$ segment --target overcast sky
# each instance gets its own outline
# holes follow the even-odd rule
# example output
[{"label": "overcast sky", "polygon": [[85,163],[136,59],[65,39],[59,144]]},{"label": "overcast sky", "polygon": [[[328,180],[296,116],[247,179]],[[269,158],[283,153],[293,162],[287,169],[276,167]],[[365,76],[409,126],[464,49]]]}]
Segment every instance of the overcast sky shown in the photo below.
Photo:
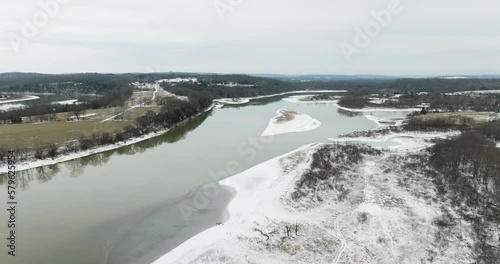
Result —
[{"label": "overcast sky", "polygon": [[[21,71],[53,73],[84,72],[134,72],[175,71],[233,73],[342,74],[432,75],[489,74],[500,74],[500,2],[496,0],[480,1],[432,0],[384,0],[169,0],[58,0],[22,0],[3,0],[0,12],[0,72]],[[357,45],[354,38],[363,39],[367,25],[369,29],[368,45]],[[391,19],[381,15],[381,22],[374,18],[372,12],[384,13],[391,12]],[[44,9],[39,3],[53,3]]]}]

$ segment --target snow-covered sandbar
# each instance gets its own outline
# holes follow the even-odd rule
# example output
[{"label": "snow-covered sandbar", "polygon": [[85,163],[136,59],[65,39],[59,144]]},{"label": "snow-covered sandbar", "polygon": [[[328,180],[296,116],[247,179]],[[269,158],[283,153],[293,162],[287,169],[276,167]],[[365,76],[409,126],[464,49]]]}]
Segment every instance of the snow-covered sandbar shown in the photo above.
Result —
[{"label": "snow-covered sandbar", "polygon": [[298,91],[294,91],[275,94],[260,96],[251,97],[235,98],[227,98],[215,99],[214,102],[217,102],[223,104],[228,104],[235,105],[246,104],[253,100],[266,98],[291,94],[305,94],[312,93],[310,94],[319,93],[347,93],[347,91],[345,90],[302,90]]},{"label": "snow-covered sandbar", "polygon": [[[447,201],[436,200],[430,201],[436,194],[435,186],[422,172],[404,169],[398,161],[412,163],[411,153],[420,153],[423,146],[433,145],[428,139],[450,135],[433,133],[417,133],[410,135],[390,135],[400,139],[400,145],[378,154],[367,154],[360,163],[355,163],[344,172],[332,177],[322,174],[326,178],[310,182],[302,180],[311,173],[315,153],[323,153],[319,156],[332,163],[332,173],[343,166],[350,157],[335,151],[340,147],[334,144],[312,144],[263,163],[234,176],[221,181],[222,185],[234,189],[237,193],[227,208],[230,217],[225,223],[213,227],[193,237],[155,261],[154,264],[185,263],[369,263],[412,263],[415,259],[434,256],[428,249],[434,247],[433,243],[439,231],[435,221],[448,211],[442,208],[453,208]],[[469,225],[448,227],[453,234],[447,242],[447,250],[435,255],[436,263],[449,263],[458,257],[466,262],[472,262],[470,249],[475,242]],[[310,187],[302,186],[302,196],[293,196],[300,181]],[[321,150],[333,151],[329,159]],[[407,187],[400,182],[405,179],[411,179]],[[451,209],[447,209],[451,215],[456,213]],[[342,157],[335,161],[338,154]]]},{"label": "snow-covered sandbar", "polygon": [[423,109],[419,108],[393,108],[378,108],[372,107],[357,109],[344,107],[339,105],[337,105],[337,109],[338,107],[339,109],[351,112],[358,112],[362,113],[367,112],[403,112],[407,111],[408,112],[420,111]]},{"label": "snow-covered sandbar", "polygon": [[261,136],[271,136],[288,133],[301,132],[313,130],[318,128],[321,126],[321,122],[309,116],[309,115],[287,110],[283,109],[279,109],[275,117],[271,118],[267,127],[264,131]]}]

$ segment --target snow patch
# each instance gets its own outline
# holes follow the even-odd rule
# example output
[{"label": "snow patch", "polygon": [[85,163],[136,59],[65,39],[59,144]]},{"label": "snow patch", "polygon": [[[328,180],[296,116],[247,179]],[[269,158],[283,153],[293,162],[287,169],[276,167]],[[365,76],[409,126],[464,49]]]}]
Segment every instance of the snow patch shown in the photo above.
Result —
[{"label": "snow patch", "polygon": [[260,96],[251,97],[233,98],[226,98],[216,99],[213,101],[218,102],[224,104],[245,104],[251,101],[252,100],[266,98],[284,95],[291,94],[301,94],[308,93],[312,94],[317,93],[345,93],[348,91],[346,90],[302,90],[298,91],[294,91],[275,94]]},{"label": "snow patch", "polygon": [[294,95],[296,96],[292,96],[285,98],[284,98],[281,100],[293,103],[298,103],[315,104],[319,103],[324,104],[332,103],[333,104],[338,103],[338,100],[304,100],[310,97],[310,95]]},{"label": "snow patch", "polygon": [[71,100],[67,100],[63,101],[53,102],[52,104],[62,105],[71,104],[78,104],[78,99],[73,99]]},{"label": "snow patch", "polygon": [[14,99],[2,100],[0,100],[0,104],[2,104],[18,102],[26,101],[39,99],[41,97],[35,96],[27,96],[23,98]]},{"label": "snow patch", "polygon": [[25,105],[21,104],[0,104],[0,111],[6,111],[10,110],[19,109],[25,107]]},{"label": "snow patch", "polygon": [[176,77],[178,78],[166,79],[159,80],[156,82],[161,83],[165,82],[168,83],[179,83],[186,82],[195,83],[199,83],[197,78],[184,78]]},{"label": "snow patch", "polygon": [[400,109],[396,108],[380,108],[370,107],[358,109],[344,107],[337,104],[337,107],[340,109],[351,112],[362,112],[360,113],[367,112],[408,112],[421,111],[421,108],[404,108]]}]

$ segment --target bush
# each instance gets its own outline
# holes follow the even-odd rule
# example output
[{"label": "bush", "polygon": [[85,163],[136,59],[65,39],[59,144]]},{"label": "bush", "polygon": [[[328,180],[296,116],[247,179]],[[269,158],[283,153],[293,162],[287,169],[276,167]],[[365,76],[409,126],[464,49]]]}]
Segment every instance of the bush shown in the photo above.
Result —
[{"label": "bush", "polygon": [[57,145],[53,144],[48,146],[48,156],[52,158],[55,158],[56,157],[58,153],[58,149]]}]

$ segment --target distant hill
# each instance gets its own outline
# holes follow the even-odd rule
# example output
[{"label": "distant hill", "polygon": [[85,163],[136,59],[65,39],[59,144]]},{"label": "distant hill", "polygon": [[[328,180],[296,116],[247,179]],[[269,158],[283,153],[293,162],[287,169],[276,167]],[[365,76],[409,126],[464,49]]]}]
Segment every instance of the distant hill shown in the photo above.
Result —
[{"label": "distant hill", "polygon": [[336,81],[359,80],[395,80],[401,77],[388,76],[382,75],[327,75],[329,74],[321,75],[322,74],[316,75],[315,74],[309,75],[292,75],[270,74],[251,74],[252,76],[272,78],[288,81]]}]

